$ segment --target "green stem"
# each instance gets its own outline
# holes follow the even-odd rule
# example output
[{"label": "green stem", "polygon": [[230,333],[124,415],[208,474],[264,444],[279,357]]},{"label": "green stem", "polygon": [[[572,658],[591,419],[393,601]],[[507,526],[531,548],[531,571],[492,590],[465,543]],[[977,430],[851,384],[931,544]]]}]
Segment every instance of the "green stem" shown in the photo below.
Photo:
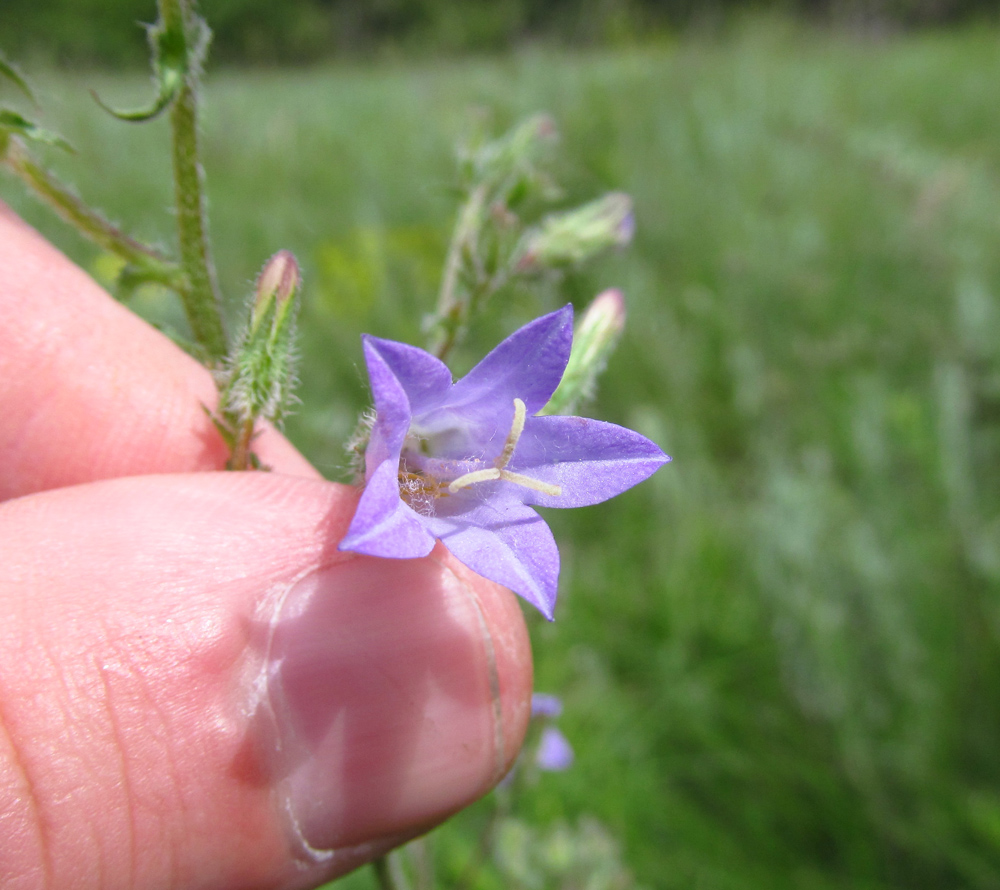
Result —
[{"label": "green stem", "polygon": [[493,806],[486,823],[480,835],[478,845],[460,875],[453,890],[472,890],[483,868],[494,856],[499,830],[503,821],[510,816],[523,789],[525,781],[525,769],[519,769],[520,764],[514,766],[513,780],[505,787],[495,788],[492,796]]},{"label": "green stem", "polygon": [[181,270],[161,252],[130,237],[86,204],[64,184],[37,162],[26,148],[12,140],[4,161],[10,170],[16,175],[40,198],[47,203],[67,222],[99,246],[119,256],[128,263],[141,268],[163,284],[179,288],[182,282]]},{"label": "green stem", "polygon": [[389,854],[379,857],[372,862],[372,867],[376,876],[380,890],[404,890],[401,884],[393,873],[389,858]]},{"label": "green stem", "polygon": [[256,427],[252,418],[243,423],[237,433],[236,439],[233,445],[231,458],[228,464],[228,469],[238,471],[244,471],[252,468],[252,444]]},{"label": "green stem", "polygon": [[163,27],[168,30],[174,30],[184,26],[185,22],[185,14],[190,0],[158,0],[158,9]]},{"label": "green stem", "polygon": [[482,184],[472,191],[458,218],[449,247],[436,313],[438,337],[430,350],[442,361],[462,335],[469,316],[470,300],[468,294],[463,298],[459,292],[459,277],[463,262],[463,254],[478,229],[487,193],[486,186]]},{"label": "green stem", "polygon": [[[202,169],[198,161],[196,72],[189,72],[187,81],[173,102],[170,115],[178,233],[182,265],[187,279],[187,286],[180,293],[194,338],[205,350],[211,364],[219,364],[229,351],[220,310],[220,301],[208,244]],[[160,0],[159,6],[162,22],[167,29],[183,23],[186,6],[185,0]]]}]

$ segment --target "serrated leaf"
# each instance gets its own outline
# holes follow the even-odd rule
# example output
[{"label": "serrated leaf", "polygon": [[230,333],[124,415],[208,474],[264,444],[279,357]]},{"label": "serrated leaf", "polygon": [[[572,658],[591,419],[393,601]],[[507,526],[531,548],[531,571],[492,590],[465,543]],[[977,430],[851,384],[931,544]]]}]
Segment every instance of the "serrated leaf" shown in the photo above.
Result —
[{"label": "serrated leaf", "polygon": [[25,79],[19,73],[13,65],[6,60],[4,56],[0,53],[0,77],[4,77],[11,81],[34,103],[35,99],[33,94]]},{"label": "serrated leaf", "polygon": [[74,149],[67,141],[57,134],[39,127],[35,124],[18,113],[8,109],[0,109],[0,132],[17,135],[27,140],[57,147],[71,153],[75,153]]}]

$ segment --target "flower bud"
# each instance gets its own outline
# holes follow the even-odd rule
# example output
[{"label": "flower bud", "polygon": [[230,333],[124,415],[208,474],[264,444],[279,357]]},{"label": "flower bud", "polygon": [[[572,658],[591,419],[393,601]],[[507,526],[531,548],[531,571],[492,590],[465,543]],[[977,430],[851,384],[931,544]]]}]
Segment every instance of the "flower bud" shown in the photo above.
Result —
[{"label": "flower bud", "polygon": [[565,213],[550,216],[536,229],[527,236],[522,257],[518,265],[521,272],[537,268],[552,267],[577,264],[609,248],[627,245],[633,237],[635,225],[631,197],[621,192],[613,192],[597,200]]},{"label": "flower bud", "polygon": [[268,315],[272,302],[277,304],[276,310],[279,315],[283,315],[282,308],[288,306],[301,285],[301,272],[294,256],[289,250],[280,250],[267,261],[257,279],[251,323],[255,327],[259,324],[261,319]]},{"label": "flower bud", "polygon": [[301,275],[298,264],[291,252],[282,249],[268,260],[258,277],[247,321],[242,335],[233,348],[221,379],[220,413],[223,426],[240,429],[262,418],[273,422],[279,421],[293,399],[295,359],[295,321],[296,297],[301,284]]},{"label": "flower bud", "polygon": [[584,368],[603,368],[624,329],[626,313],[623,295],[619,289],[607,289],[597,296],[588,308],[578,323],[574,335],[573,355],[569,364],[575,363]]},{"label": "flower bud", "polygon": [[540,414],[559,414],[572,413],[580,402],[593,396],[597,379],[606,366],[608,359],[616,346],[625,325],[626,313],[622,292],[617,289],[608,289],[599,294],[585,312],[575,327],[571,355],[559,387]]}]

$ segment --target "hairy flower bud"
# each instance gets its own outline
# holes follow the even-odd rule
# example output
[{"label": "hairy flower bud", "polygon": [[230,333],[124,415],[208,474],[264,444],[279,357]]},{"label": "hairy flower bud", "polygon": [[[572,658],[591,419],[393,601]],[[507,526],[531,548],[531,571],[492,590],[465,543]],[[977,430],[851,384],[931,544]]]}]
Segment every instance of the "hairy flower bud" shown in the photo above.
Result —
[{"label": "hairy flower bud", "polygon": [[534,269],[578,264],[607,249],[627,245],[632,239],[635,226],[631,198],[627,194],[615,192],[573,210],[548,217],[540,227],[527,234],[518,267],[522,272]]},{"label": "hairy flower bud", "polygon": [[282,249],[268,260],[258,278],[244,331],[228,358],[220,383],[220,417],[216,423],[222,433],[235,441],[242,431],[253,430],[258,419],[279,422],[293,399],[296,357],[295,344],[295,310],[302,279],[298,263],[289,251]]},{"label": "hairy flower bud", "polygon": [[578,323],[574,336],[574,351],[575,355],[571,355],[570,366],[576,362],[585,367],[603,366],[624,330],[626,315],[623,293],[618,289],[613,288],[604,291],[595,298]]},{"label": "hairy flower bud", "polygon": [[570,358],[559,386],[541,413],[546,414],[558,414],[571,413],[581,401],[591,398],[596,388],[596,380],[606,367],[607,361],[617,344],[625,325],[626,313],[622,292],[617,289],[607,289],[597,296],[588,308],[576,326]]},{"label": "hairy flower bud", "polygon": [[290,305],[301,284],[301,272],[294,256],[289,250],[280,250],[267,261],[258,277],[255,289],[254,304],[251,313],[251,323],[255,327],[260,323],[261,319],[267,316],[274,302],[278,313],[283,315],[282,308]]}]

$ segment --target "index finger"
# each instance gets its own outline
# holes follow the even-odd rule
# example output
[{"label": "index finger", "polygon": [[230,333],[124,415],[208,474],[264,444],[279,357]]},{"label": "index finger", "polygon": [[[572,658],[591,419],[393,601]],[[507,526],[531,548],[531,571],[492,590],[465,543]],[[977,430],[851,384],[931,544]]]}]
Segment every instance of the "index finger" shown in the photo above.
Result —
[{"label": "index finger", "polygon": [[[228,450],[204,409],[216,405],[216,389],[208,371],[163,335],[113,299],[88,276],[0,202],[0,265],[4,284],[0,292],[0,500],[49,489],[120,476],[224,469]],[[259,439],[255,449],[265,463],[284,474],[317,477],[315,469],[279,434],[268,428]]]}]

